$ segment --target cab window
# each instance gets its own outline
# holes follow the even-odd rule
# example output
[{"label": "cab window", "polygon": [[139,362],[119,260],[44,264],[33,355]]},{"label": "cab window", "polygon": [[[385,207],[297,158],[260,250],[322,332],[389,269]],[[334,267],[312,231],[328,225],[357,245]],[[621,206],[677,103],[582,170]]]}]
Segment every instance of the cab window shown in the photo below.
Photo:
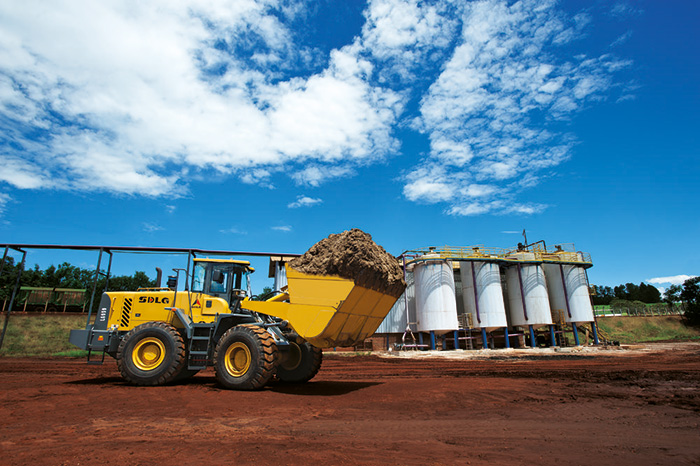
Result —
[{"label": "cab window", "polygon": [[229,284],[231,280],[232,271],[229,265],[225,264],[214,264],[212,268],[212,278],[210,286],[210,292],[218,294],[221,293],[225,293],[229,288]]},{"label": "cab window", "polygon": [[194,269],[192,290],[195,292],[204,292],[204,287],[206,268],[205,264],[197,263]]}]

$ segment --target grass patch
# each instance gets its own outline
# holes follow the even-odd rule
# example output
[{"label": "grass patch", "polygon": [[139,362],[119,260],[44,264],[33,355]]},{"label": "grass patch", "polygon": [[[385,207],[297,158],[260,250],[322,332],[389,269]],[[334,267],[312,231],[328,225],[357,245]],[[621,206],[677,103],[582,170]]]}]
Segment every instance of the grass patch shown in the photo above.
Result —
[{"label": "grass patch", "polygon": [[[71,329],[85,328],[86,315],[43,315],[11,314],[2,349],[0,351],[0,356],[20,357],[33,356],[81,356],[85,353],[69,343],[69,334]],[[5,316],[1,315],[0,322],[4,325]]]},{"label": "grass patch", "polygon": [[679,341],[700,340],[700,329],[685,326],[680,316],[656,316],[652,317],[608,317],[598,320],[598,326],[610,338],[627,344],[658,341]]}]

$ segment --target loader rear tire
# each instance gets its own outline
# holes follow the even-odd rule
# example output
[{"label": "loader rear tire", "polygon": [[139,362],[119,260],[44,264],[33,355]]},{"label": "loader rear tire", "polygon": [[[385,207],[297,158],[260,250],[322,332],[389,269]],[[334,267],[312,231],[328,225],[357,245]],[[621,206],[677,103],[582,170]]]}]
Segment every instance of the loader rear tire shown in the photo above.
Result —
[{"label": "loader rear tire", "polygon": [[149,322],[136,327],[126,334],[120,343],[116,357],[118,368],[123,378],[129,382],[138,385],[162,385],[173,381],[184,369],[186,362],[186,349],[182,337],[175,327],[164,322]]},{"label": "loader rear tire", "polygon": [[240,325],[232,328],[223,334],[216,347],[214,357],[214,366],[217,380],[224,388],[242,390],[257,390],[263,388],[274,375],[277,362],[277,348],[273,338],[264,328],[253,325]]},{"label": "loader rear tire", "polygon": [[322,363],[322,351],[307,342],[301,343],[290,342],[290,351],[280,362],[277,368],[276,378],[282,382],[293,383],[303,383],[312,379],[318,372]]}]

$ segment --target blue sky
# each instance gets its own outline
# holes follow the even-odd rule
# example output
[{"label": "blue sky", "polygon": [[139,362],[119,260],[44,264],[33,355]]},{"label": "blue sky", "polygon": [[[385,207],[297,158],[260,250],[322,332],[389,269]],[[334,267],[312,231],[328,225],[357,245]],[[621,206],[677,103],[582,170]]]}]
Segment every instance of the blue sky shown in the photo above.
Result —
[{"label": "blue sky", "polygon": [[[698,273],[698,139],[700,98],[699,5],[692,1],[409,1],[330,2],[262,1],[40,2],[30,1],[0,3],[0,242],[173,247],[300,253],[327,235],[355,227],[363,229],[391,253],[432,245],[512,247],[526,228],[529,240],[570,243],[593,256],[590,282],[603,285],[647,281],[662,287]],[[174,258],[120,256],[115,271],[179,265]],[[81,265],[95,265],[95,255],[31,253],[27,261],[44,265],[65,260]],[[264,270],[253,285],[267,285]]]}]

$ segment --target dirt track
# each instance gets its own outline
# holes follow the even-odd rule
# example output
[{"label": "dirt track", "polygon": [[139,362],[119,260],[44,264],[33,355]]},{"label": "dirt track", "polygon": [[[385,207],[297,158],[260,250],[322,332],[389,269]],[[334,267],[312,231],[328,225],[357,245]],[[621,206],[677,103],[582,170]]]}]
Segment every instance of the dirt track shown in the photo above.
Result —
[{"label": "dirt track", "polygon": [[309,384],[297,386],[273,385],[260,392],[235,392],[218,389],[211,371],[202,372],[185,384],[147,388],[128,386],[121,380],[112,359],[101,366],[87,366],[82,359],[0,359],[0,465],[108,465],[319,464],[482,464],[635,465],[700,464],[700,344],[656,345],[654,350],[639,350],[561,354],[494,351],[489,358],[451,359],[421,355],[418,359],[327,356],[319,375]]}]

